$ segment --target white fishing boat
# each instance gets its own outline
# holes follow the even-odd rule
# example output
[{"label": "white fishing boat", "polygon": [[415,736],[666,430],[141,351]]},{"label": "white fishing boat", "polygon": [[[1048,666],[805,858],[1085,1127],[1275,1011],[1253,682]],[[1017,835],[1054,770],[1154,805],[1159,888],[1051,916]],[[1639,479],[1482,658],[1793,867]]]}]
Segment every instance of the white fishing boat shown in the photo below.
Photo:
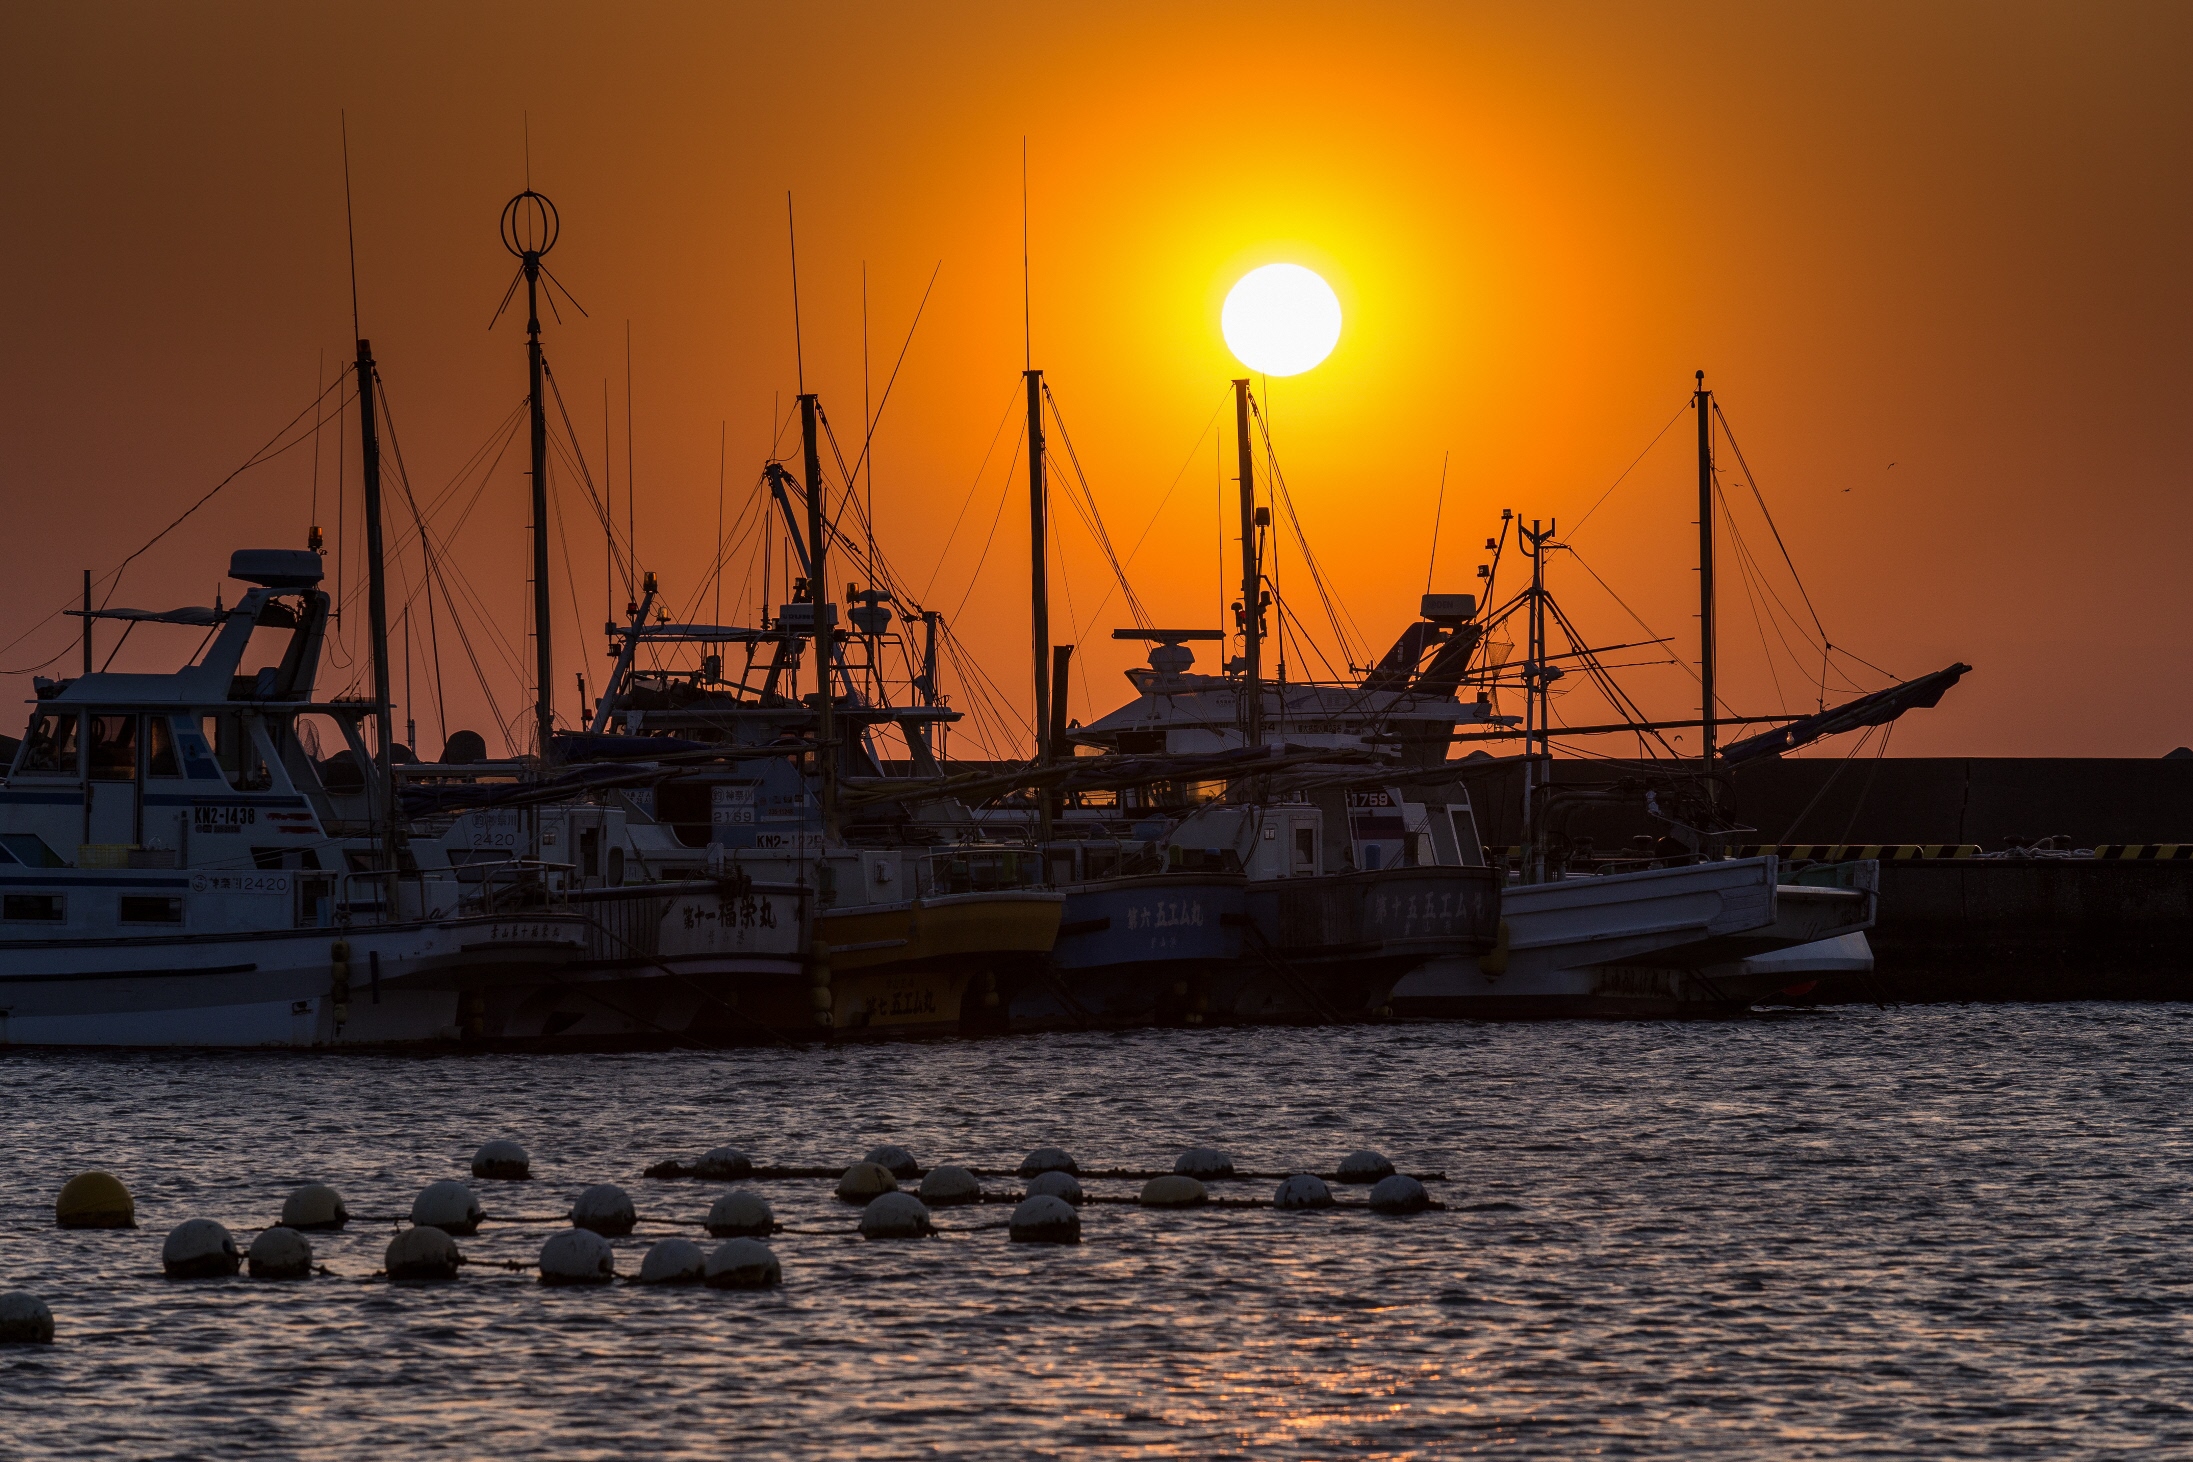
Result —
[{"label": "white fishing boat", "polygon": [[[573,970],[588,948],[585,920],[555,906],[539,869],[516,870],[496,888],[469,892],[445,861],[423,858],[367,815],[368,794],[340,800],[321,783],[301,723],[336,727],[360,766],[373,762],[362,733],[372,702],[315,703],[312,688],[329,615],[319,555],[300,549],[237,552],[229,576],[251,585],[231,608],[83,611],[93,620],[178,625],[210,631],[201,655],[171,674],[98,672],[40,684],[26,734],[0,789],[0,1042],[22,1045],[300,1046],[444,1041],[501,1034],[492,1010]],[[247,660],[257,630],[287,631],[270,663]]]}]

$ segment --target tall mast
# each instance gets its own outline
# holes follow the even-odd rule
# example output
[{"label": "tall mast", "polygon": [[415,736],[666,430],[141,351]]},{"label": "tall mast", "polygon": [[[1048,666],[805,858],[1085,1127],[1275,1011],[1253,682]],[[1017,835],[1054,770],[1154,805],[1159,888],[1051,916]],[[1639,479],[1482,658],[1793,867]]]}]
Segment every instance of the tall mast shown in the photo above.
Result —
[{"label": "tall mast", "polygon": [[817,396],[811,392],[799,395],[802,422],[804,466],[808,514],[809,577],[807,598],[811,607],[818,708],[818,769],[823,829],[826,837],[836,830],[836,750],[831,666],[833,605],[827,602],[826,530],[822,478],[817,435]]},{"label": "tall mast", "polygon": [[377,725],[376,770],[371,782],[371,820],[373,836],[383,841],[391,875],[396,866],[392,850],[399,834],[394,813],[391,745],[393,733],[382,516],[380,462],[377,436],[376,373],[369,340],[357,340],[356,376],[361,426],[361,458],[369,598],[369,633],[373,678],[374,710]]},{"label": "tall mast", "polygon": [[546,420],[538,300],[542,258],[555,244],[561,224],[550,200],[530,188],[513,198],[502,213],[501,233],[507,249],[519,257],[526,288],[530,422],[533,577],[533,613],[536,644],[536,731],[540,766],[545,770],[552,761],[554,720],[553,703],[552,604],[549,581]]},{"label": "tall mast", "polygon": [[1261,581],[1255,533],[1255,491],[1250,429],[1249,379],[1237,379],[1232,382],[1236,398],[1240,533],[1241,537],[1243,657],[1242,720],[1246,747],[1255,748],[1263,744],[1261,684]]},{"label": "tall mast", "polygon": [[[1036,762],[1048,765],[1054,752],[1050,736],[1051,674],[1047,594],[1045,442],[1041,410],[1043,371],[1032,368],[1025,370],[1029,480],[1032,657]],[[1051,799],[1047,793],[1041,797],[1040,831],[1044,839],[1050,837],[1052,818]]]},{"label": "tall mast", "polygon": [[1701,758],[1709,803],[1715,798],[1713,779],[1717,732],[1716,649],[1713,508],[1713,464],[1710,422],[1711,394],[1703,386],[1703,370],[1696,373],[1697,386],[1695,397],[1697,433],[1700,602],[1700,671],[1702,690],[1702,735]]}]

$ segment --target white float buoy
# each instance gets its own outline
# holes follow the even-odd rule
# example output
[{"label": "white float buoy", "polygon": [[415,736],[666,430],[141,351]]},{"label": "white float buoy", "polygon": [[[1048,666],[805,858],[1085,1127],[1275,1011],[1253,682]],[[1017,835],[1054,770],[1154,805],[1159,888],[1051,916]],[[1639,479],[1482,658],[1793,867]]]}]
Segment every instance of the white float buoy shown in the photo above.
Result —
[{"label": "white float buoy", "polygon": [[416,1197],[409,1218],[415,1226],[436,1228],[450,1235],[468,1236],[476,1233],[484,1213],[477,1196],[469,1186],[459,1180],[445,1179],[430,1184]]},{"label": "white float buoy", "polygon": [[1379,1181],[1372,1189],[1369,1201],[1373,1211],[1389,1214],[1410,1214],[1422,1211],[1429,1207],[1430,1198],[1422,1183],[1408,1175],[1394,1174]]},{"label": "white float buoy", "polygon": [[870,1240],[926,1237],[932,1232],[930,1211],[912,1194],[895,1191],[880,1195],[865,1206],[860,1223],[860,1233]]},{"label": "white float buoy", "polygon": [[1178,1174],[1155,1177],[1149,1180],[1142,1189],[1138,1200],[1141,1205],[1159,1208],[1181,1208],[1199,1206],[1208,1201],[1208,1194],[1203,1183],[1194,1178]]},{"label": "white float buoy", "polygon": [[705,1264],[704,1281],[708,1287],[722,1289],[751,1289],[775,1286],[781,1282],[782,1272],[778,1259],[767,1245],[750,1238],[734,1238],[725,1242],[709,1255]]},{"label": "white float buoy", "polygon": [[1059,1198],[1072,1205],[1079,1206],[1084,1200],[1083,1190],[1077,1179],[1072,1173],[1057,1168],[1037,1175],[1027,1183],[1027,1197],[1050,1196]]},{"label": "white float buoy", "polygon": [[54,1338],[54,1321],[50,1308],[41,1300],[24,1292],[12,1292],[0,1296],[0,1344],[51,1343]]},{"label": "white float buoy", "polygon": [[263,1231],[253,1240],[248,1250],[248,1272],[252,1278],[283,1280],[310,1277],[313,1264],[313,1251],[310,1242],[295,1227],[277,1226]]},{"label": "white float buoy", "polygon": [[301,1232],[338,1230],[344,1227],[349,1217],[346,1205],[337,1191],[325,1184],[311,1183],[297,1188],[285,1199],[280,1218],[281,1226]]},{"label": "white float buoy", "polygon": [[1284,1209],[1328,1208],[1334,1206],[1334,1199],[1326,1183],[1315,1174],[1297,1173],[1285,1178],[1278,1187],[1273,1200],[1275,1208]]},{"label": "white float buoy", "polygon": [[136,1227],[133,1199],[125,1185],[112,1175],[101,1171],[90,1171],[71,1178],[60,1191],[55,1208],[57,1226],[66,1229],[112,1229]]},{"label": "white float buoy", "polygon": [[1361,1149],[1350,1153],[1342,1159],[1338,1171],[1338,1178],[1342,1183],[1357,1184],[1375,1183],[1394,1174],[1395,1168],[1391,1161],[1375,1150]]},{"label": "white float buoy", "polygon": [[162,1254],[163,1269],[170,1279],[191,1279],[232,1276],[238,1272],[243,1260],[233,1238],[224,1226],[212,1219],[189,1219],[171,1231],[164,1242]]},{"label": "white float buoy", "polygon": [[1080,1170],[1074,1158],[1063,1149],[1051,1145],[1032,1150],[1023,1159],[1018,1169],[1018,1175],[1024,1178],[1033,1178],[1045,1173],[1060,1172],[1077,1176]]},{"label": "white float buoy", "polygon": [[967,1168],[954,1165],[941,1165],[925,1174],[918,1191],[919,1200],[930,1206],[948,1206],[981,1202],[982,1193],[979,1181]]},{"label": "white float buoy", "polygon": [[757,1194],[742,1190],[728,1193],[716,1200],[709,1212],[705,1226],[711,1235],[719,1237],[763,1237],[774,1231],[773,1214],[767,1202]]},{"label": "white float buoy", "polygon": [[909,1150],[902,1146],[891,1144],[876,1146],[866,1154],[863,1161],[883,1167],[895,1178],[913,1178],[921,1175],[922,1170]]},{"label": "white float buoy", "polygon": [[1024,1199],[1015,1209],[1010,1220],[1009,1233],[1011,1240],[1019,1242],[1079,1243],[1081,1235],[1080,1217],[1076,1209],[1062,1198],[1051,1195],[1037,1195]]},{"label": "white float buoy", "polygon": [[474,1154],[471,1165],[472,1175],[477,1178],[508,1181],[524,1180],[530,1178],[530,1162],[526,1150],[516,1142],[505,1138],[484,1143]]},{"label": "white float buoy", "polygon": [[1231,1156],[1222,1150],[1208,1147],[1195,1147],[1183,1152],[1176,1162],[1174,1170],[1176,1175],[1199,1179],[1231,1178],[1235,1170]]},{"label": "white float buoy", "polygon": [[433,1226],[417,1226],[400,1232],[387,1247],[383,1267],[390,1280],[442,1280],[454,1278],[463,1259],[457,1245],[447,1232]]},{"label": "white float buoy", "polygon": [[746,1152],[728,1146],[721,1146],[708,1151],[694,1165],[694,1175],[705,1180],[738,1180],[750,1177],[752,1173],[752,1160]]},{"label": "white float buoy", "polygon": [[865,1161],[846,1168],[836,1188],[836,1196],[842,1200],[858,1204],[865,1204],[881,1194],[896,1191],[897,1184],[892,1174],[881,1165]]},{"label": "white float buoy", "polygon": [[631,1233],[637,1221],[634,1206],[628,1194],[622,1188],[612,1184],[600,1184],[586,1188],[574,1203],[569,1215],[572,1223],[579,1229],[588,1230],[600,1235],[619,1236]]},{"label": "white float buoy", "polygon": [[550,1285],[589,1285],[610,1283],[615,1277],[614,1249],[600,1233],[583,1227],[575,1227],[552,1235],[543,1245],[538,1260],[542,1284]]},{"label": "white float buoy", "polygon": [[697,1283],[702,1279],[706,1265],[706,1256],[699,1245],[690,1240],[672,1237],[661,1240],[650,1247],[643,1259],[638,1278],[642,1284],[676,1284]]}]

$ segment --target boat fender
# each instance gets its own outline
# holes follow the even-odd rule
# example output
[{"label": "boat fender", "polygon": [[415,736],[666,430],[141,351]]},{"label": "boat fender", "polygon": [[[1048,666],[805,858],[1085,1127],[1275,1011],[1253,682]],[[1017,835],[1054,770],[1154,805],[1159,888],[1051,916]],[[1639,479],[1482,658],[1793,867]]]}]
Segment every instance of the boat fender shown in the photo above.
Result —
[{"label": "boat fender", "polygon": [[1498,922],[1494,948],[1478,958],[1477,962],[1480,972],[1488,977],[1497,977],[1507,972],[1511,947],[1511,930],[1509,921],[1503,919]]},{"label": "boat fender", "polygon": [[417,1226],[434,1228],[452,1235],[470,1235],[476,1233],[484,1213],[478,1198],[466,1184],[456,1180],[441,1180],[426,1186],[415,1199],[410,1215],[411,1222]]},{"label": "boat fender", "polygon": [[1084,1200],[1083,1192],[1077,1179],[1072,1173],[1060,1170],[1053,1170],[1038,1175],[1028,1182],[1027,1196],[1052,1196],[1078,1207]]},{"label": "boat fender", "polygon": [[872,1149],[864,1157],[863,1161],[884,1167],[895,1178],[913,1178],[921,1175],[922,1170],[908,1149],[894,1144],[885,1144]]},{"label": "boat fender", "polygon": [[1338,1180],[1345,1184],[1371,1184],[1394,1174],[1395,1168],[1391,1161],[1375,1150],[1363,1149],[1349,1153],[1342,1159],[1338,1172]]},{"label": "boat fender", "polygon": [[296,1229],[284,1225],[263,1230],[252,1242],[247,1253],[248,1271],[252,1278],[282,1280],[308,1278],[312,1272],[313,1254],[311,1243]]},{"label": "boat fender", "polygon": [[330,948],[330,999],[333,1006],[333,1020],[338,1027],[347,1023],[349,1017],[350,981],[350,946],[347,940],[338,939],[332,942]]},{"label": "boat fender", "polygon": [[506,1139],[496,1139],[483,1144],[475,1153],[471,1161],[471,1173],[476,1178],[511,1181],[530,1179],[529,1155],[519,1143]]},{"label": "boat fender", "polygon": [[54,1340],[54,1321],[49,1306],[35,1297],[19,1291],[0,1295],[0,1344],[47,1344]]},{"label": "boat fender", "polygon": [[1299,1173],[1288,1176],[1280,1183],[1274,1195],[1273,1204],[1276,1209],[1320,1209],[1334,1206],[1333,1196],[1324,1181],[1315,1174]]},{"label": "boat fender", "polygon": [[914,1195],[902,1192],[890,1192],[878,1196],[864,1208],[859,1227],[862,1236],[872,1240],[928,1237],[932,1232],[931,1217],[928,1209]]},{"label": "boat fender", "polygon": [[1080,1171],[1076,1160],[1062,1148],[1047,1146],[1032,1150],[1023,1160],[1018,1169],[1019,1177],[1032,1178],[1044,1173],[1057,1172],[1078,1175]]},{"label": "boat fender", "polygon": [[57,1226],[66,1229],[115,1229],[136,1227],[133,1199],[126,1187],[115,1177],[102,1171],[91,1171],[73,1177],[61,1189],[55,1208]]},{"label": "boat fender", "polygon": [[384,1269],[389,1280],[445,1280],[454,1278],[464,1260],[454,1240],[438,1227],[413,1227],[398,1234],[387,1247],[384,1260]]},{"label": "boat fender", "polygon": [[922,1180],[918,1192],[921,1201],[931,1206],[946,1206],[979,1203],[983,1197],[979,1181],[967,1168],[953,1165],[942,1165],[930,1171]]},{"label": "boat fender", "polygon": [[280,1225],[299,1232],[337,1230],[344,1227],[349,1217],[346,1206],[338,1192],[325,1184],[311,1183],[297,1188],[285,1198],[280,1217]]},{"label": "boat fender", "polygon": [[540,1282],[545,1285],[592,1285],[609,1283],[616,1277],[613,1246],[600,1233],[576,1227],[553,1235],[544,1243],[539,1256]]},{"label": "boat fender", "polygon": [[897,1186],[892,1174],[885,1168],[875,1163],[864,1161],[853,1165],[845,1170],[836,1188],[836,1196],[842,1200],[857,1204],[866,1204],[881,1194],[895,1191]]},{"label": "boat fender", "polygon": [[705,1226],[710,1234],[717,1237],[764,1237],[774,1231],[773,1213],[766,1201],[753,1192],[733,1191],[716,1200],[709,1212]]},{"label": "boat fender", "polygon": [[1011,1241],[1062,1244],[1079,1243],[1081,1236],[1080,1216],[1075,1208],[1063,1199],[1053,1195],[1036,1195],[1027,1198],[1016,1207],[1010,1219],[1009,1234]]},{"label": "boat fender", "polygon": [[833,1025],[834,999],[831,988],[832,978],[829,943],[818,938],[812,942],[810,960],[811,1001],[816,1024],[825,1027]]},{"label": "boat fender", "polygon": [[631,1233],[637,1221],[633,1203],[626,1191],[612,1183],[587,1187],[575,1202],[570,1213],[571,1222],[577,1227],[600,1235],[619,1236]]},{"label": "boat fender", "polygon": [[755,1289],[775,1286],[781,1283],[782,1275],[781,1265],[771,1249],[757,1240],[749,1238],[733,1238],[719,1246],[707,1257],[703,1282],[712,1289]]},{"label": "boat fender", "polygon": [[1231,1178],[1236,1170],[1230,1155],[1221,1150],[1207,1147],[1196,1147],[1185,1151],[1176,1161],[1174,1174],[1200,1179]]},{"label": "boat fender", "polygon": [[700,1246],[685,1238],[667,1238],[654,1243],[643,1258],[638,1280],[644,1284],[686,1284],[701,1282],[707,1258]]},{"label": "boat fender", "polygon": [[752,1160],[746,1152],[727,1146],[721,1146],[710,1150],[698,1160],[693,1169],[694,1176],[706,1180],[719,1181],[745,1179],[752,1175]]},{"label": "boat fender", "polygon": [[1141,1191],[1138,1201],[1142,1206],[1160,1208],[1182,1208],[1200,1206],[1208,1201],[1208,1195],[1203,1183],[1194,1178],[1175,1174],[1155,1177],[1147,1182]]},{"label": "boat fender", "polygon": [[169,1233],[163,1245],[162,1262],[164,1271],[170,1279],[195,1279],[234,1276],[244,1262],[233,1238],[223,1225],[211,1219],[190,1219],[179,1225]]},{"label": "boat fender", "polygon": [[1430,1206],[1430,1198],[1422,1183],[1409,1175],[1395,1174],[1382,1179],[1374,1186],[1370,1195],[1370,1205],[1373,1211],[1386,1214],[1411,1214],[1423,1211]]}]

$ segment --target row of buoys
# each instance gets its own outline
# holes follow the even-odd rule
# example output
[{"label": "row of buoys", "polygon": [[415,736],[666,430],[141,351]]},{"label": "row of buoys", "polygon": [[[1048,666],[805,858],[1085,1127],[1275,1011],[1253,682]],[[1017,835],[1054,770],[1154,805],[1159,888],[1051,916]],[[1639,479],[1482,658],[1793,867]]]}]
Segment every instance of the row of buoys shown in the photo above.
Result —
[{"label": "row of buoys", "polygon": [[[648,1177],[734,1180],[752,1177],[826,1177],[829,1170],[798,1166],[758,1168],[744,1151],[727,1147],[714,1149],[691,1165],[672,1160],[655,1164],[647,1170]],[[1199,1145],[1184,1152],[1175,1160],[1173,1174],[1203,1181],[1230,1180],[1259,1176],[1240,1172],[1228,1151]],[[1393,1162],[1374,1150],[1362,1149],[1345,1155],[1332,1179],[1343,1184],[1373,1184],[1395,1173]],[[884,1170],[895,1182],[925,1178],[929,1175],[908,1148],[886,1143],[868,1151],[861,1163]],[[1078,1177],[1084,1173],[1070,1152],[1046,1145],[1030,1152],[1015,1171],[1019,1177],[1030,1180],[1056,1172]],[[871,1180],[867,1187],[848,1195],[851,1201],[864,1201],[885,1189]],[[961,1171],[973,1175],[979,1170],[949,1166],[934,1171],[951,1171],[955,1183]],[[1147,1177],[1146,1173],[1112,1172],[1098,1176]]]}]

